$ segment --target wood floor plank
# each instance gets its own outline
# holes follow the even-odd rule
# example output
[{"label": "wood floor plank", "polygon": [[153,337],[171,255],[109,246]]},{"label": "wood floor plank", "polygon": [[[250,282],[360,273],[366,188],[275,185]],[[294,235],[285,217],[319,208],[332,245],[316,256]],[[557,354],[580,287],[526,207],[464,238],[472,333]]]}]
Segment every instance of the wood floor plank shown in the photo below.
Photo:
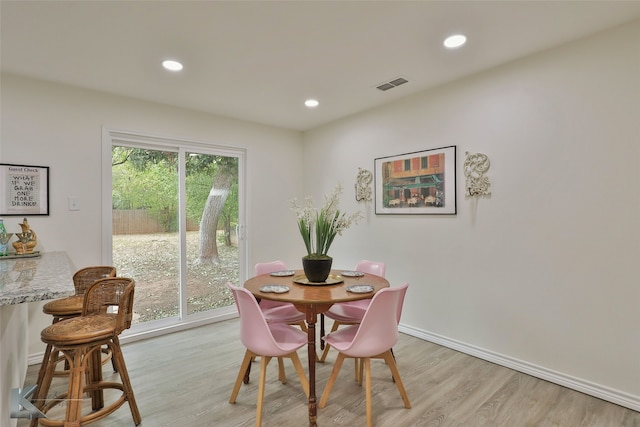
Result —
[{"label": "wood floor plank", "polygon": [[[612,427],[640,427],[640,413],[601,400],[420,339],[401,334],[398,344],[394,348],[399,371],[412,404],[412,409],[405,409],[399,392],[384,361],[372,360],[373,423],[378,426],[427,426],[450,427],[484,426],[499,427],[571,427],[575,426]],[[239,340],[239,321],[236,319],[123,345],[123,351],[144,427],[217,427],[254,426],[256,409],[258,361],[253,363],[250,383],[242,386],[235,404],[229,404],[228,400],[245,351]],[[269,363],[264,401],[263,426],[304,426],[308,425],[306,399],[292,364],[285,360],[287,384],[280,384],[276,362]],[[318,410],[318,426],[364,426],[366,413],[364,388],[354,380],[353,363],[347,359],[339,375],[326,407]],[[89,424],[93,427],[133,427],[133,422],[129,408],[127,404],[105,419]],[[326,363],[317,365],[317,396],[321,395],[332,368],[336,353],[331,351]],[[35,383],[39,365],[29,366],[25,386]],[[65,378],[55,378],[51,394],[64,392],[66,385]],[[119,378],[107,364],[104,369],[105,377]],[[299,355],[306,368],[306,352],[300,350]],[[18,427],[28,427],[28,420],[18,420]],[[115,398],[115,393],[109,391],[104,398]]]}]

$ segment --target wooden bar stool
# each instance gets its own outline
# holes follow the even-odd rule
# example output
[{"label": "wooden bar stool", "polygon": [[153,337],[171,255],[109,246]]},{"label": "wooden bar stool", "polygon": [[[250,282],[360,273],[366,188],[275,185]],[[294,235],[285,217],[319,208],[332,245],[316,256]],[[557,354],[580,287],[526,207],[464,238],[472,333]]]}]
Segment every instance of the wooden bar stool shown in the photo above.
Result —
[{"label": "wooden bar stool", "polygon": [[79,269],[73,276],[73,282],[75,290],[75,295],[71,297],[57,299],[49,302],[43,306],[43,313],[52,315],[54,323],[60,320],[81,315],[83,306],[83,296],[91,285],[97,280],[104,278],[116,276],[116,268],[112,266],[92,266]]},{"label": "wooden bar stool", "polygon": [[[61,320],[76,317],[82,314],[84,295],[89,287],[97,280],[104,278],[116,276],[116,268],[111,266],[91,266],[79,270],[73,275],[73,280],[75,291],[75,295],[70,297],[62,298],[51,301],[43,306],[43,313],[53,316],[52,323],[56,323]],[[44,374],[44,368],[51,352],[51,345],[47,345],[45,351],[41,368],[38,377],[38,383],[40,383]],[[111,353],[105,350],[105,356],[102,363],[107,363],[111,357]],[[68,366],[62,371],[56,371],[55,375],[59,376],[68,374]]]},{"label": "wooden bar stool", "polygon": [[[140,424],[141,420],[120,346],[118,337],[122,331],[129,328],[132,322],[134,287],[133,279],[116,277],[97,280],[86,292],[81,316],[59,321],[42,330],[41,340],[52,347],[49,359],[43,362],[45,366],[43,378],[38,384],[34,405],[45,414],[58,404],[65,402],[66,410],[64,419],[37,418],[32,420],[31,425],[75,427],[102,419],[116,410],[126,402],[129,404],[135,425]],[[68,392],[46,399],[59,358],[59,352],[70,365]],[[111,350],[113,362],[122,382],[102,381],[101,349],[105,345]],[[116,400],[105,407],[103,389],[116,389],[123,392]],[[83,397],[86,392],[91,398],[93,412],[82,416]]]}]

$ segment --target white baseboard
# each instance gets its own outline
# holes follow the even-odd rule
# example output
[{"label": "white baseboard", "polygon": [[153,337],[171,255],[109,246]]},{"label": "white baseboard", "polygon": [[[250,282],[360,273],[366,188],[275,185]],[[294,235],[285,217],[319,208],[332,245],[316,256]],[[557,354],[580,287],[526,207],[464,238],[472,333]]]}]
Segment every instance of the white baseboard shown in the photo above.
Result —
[{"label": "white baseboard", "polygon": [[435,334],[403,325],[399,325],[400,332],[485,360],[574,390],[581,392],[624,407],[640,412],[640,396],[636,396],[604,386],[571,376],[504,355]]},{"label": "white baseboard", "polygon": [[29,353],[27,360],[28,365],[34,365],[42,363],[42,360],[44,356],[44,351],[36,353],[30,354]]}]

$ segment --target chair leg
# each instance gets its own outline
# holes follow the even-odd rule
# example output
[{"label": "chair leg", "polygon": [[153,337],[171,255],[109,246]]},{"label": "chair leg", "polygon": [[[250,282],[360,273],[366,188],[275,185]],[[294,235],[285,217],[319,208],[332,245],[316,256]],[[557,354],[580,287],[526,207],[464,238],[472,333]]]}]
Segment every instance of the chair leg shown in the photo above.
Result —
[{"label": "chair leg", "polygon": [[[392,355],[394,360],[395,360],[395,354],[393,352],[393,348],[390,349],[391,355]],[[395,382],[395,380],[392,376],[392,381]]]},{"label": "chair leg", "polygon": [[[366,415],[367,427],[373,427],[372,414],[372,393],[371,370],[371,358],[366,358],[361,358],[359,361],[359,370],[360,374],[359,383],[362,384],[363,370],[364,370],[365,391],[366,399]],[[406,396],[406,392],[404,392],[403,401]],[[386,355],[391,353],[385,353],[385,361],[386,359]],[[408,401],[409,400],[405,401],[405,406]],[[401,396],[403,393],[401,391]],[[402,390],[404,391],[404,387]],[[392,372],[393,375],[393,369]]]},{"label": "chair leg", "polygon": [[[325,343],[324,349],[321,356],[320,357],[317,361],[323,364],[325,360],[331,347],[328,343]],[[341,324],[339,321],[334,321],[332,328],[330,332],[335,332]],[[324,340],[321,339],[321,342],[324,343]],[[323,335],[321,331],[321,336],[325,336]]]},{"label": "chair leg", "polygon": [[[102,369],[101,350],[99,347],[98,350],[93,350],[84,357],[88,359],[85,363],[86,368],[85,371],[86,384],[93,384],[102,381]],[[92,409],[96,411],[104,407],[104,392],[100,389],[89,391],[92,402]]]},{"label": "chair leg", "polygon": [[[47,369],[49,364],[49,359],[53,348],[51,344],[47,344],[43,358],[43,360],[39,372],[36,384],[38,385],[38,389],[37,389],[33,399],[31,403],[35,403],[34,400],[38,398],[40,390],[39,390],[41,386]],[[56,360],[57,358],[57,351],[56,353]]]},{"label": "chair leg", "polygon": [[286,384],[286,374],[285,374],[283,358],[282,357],[278,357],[277,360],[278,360],[279,380],[280,380],[282,384]]},{"label": "chair leg", "polygon": [[393,354],[389,351],[383,354],[383,358],[387,363],[391,371],[394,380],[397,386],[401,396],[404,403],[405,408],[410,409],[411,405],[407,394],[401,379]]},{"label": "chair leg", "polygon": [[82,405],[82,401],[81,397],[83,392],[85,378],[87,370],[87,362],[91,356],[87,354],[87,347],[79,347],[72,350],[62,350],[66,353],[71,356],[71,365],[69,371],[69,380],[67,398],[66,408],[65,425],[72,425],[74,423],[80,424]]},{"label": "chair leg", "polygon": [[294,352],[289,355],[291,359],[297,373],[302,386],[306,396],[309,397],[309,383],[306,376],[297,352]]},{"label": "chair leg", "polygon": [[101,348],[101,353],[103,356],[101,360],[101,362],[103,365],[109,362],[110,360],[113,370],[113,371],[117,373],[117,370],[115,362],[113,359],[111,350],[108,346],[104,346],[106,347]]},{"label": "chair leg", "polygon": [[[38,379],[36,392],[32,402],[39,410],[42,410],[46,402],[46,398],[54,375],[58,360],[59,354],[58,350],[52,347],[49,351],[48,358],[43,359],[43,360],[39,376],[42,375],[42,379]],[[30,423],[30,427],[37,427],[39,423],[37,418],[33,418]]]},{"label": "chair leg", "polygon": [[371,387],[371,367],[370,358],[362,358],[360,363],[364,364],[365,378],[365,383],[366,405],[366,411],[367,427],[373,427],[372,418]]},{"label": "chair leg", "polygon": [[245,371],[243,380],[244,384],[248,384],[250,381],[250,374],[251,368],[251,364],[250,362],[247,366],[246,371]]},{"label": "chair leg", "polygon": [[235,402],[245,375],[245,374],[249,368],[254,356],[249,350],[246,350],[236,381],[229,400],[229,403],[233,404]]},{"label": "chair leg", "polygon": [[[358,363],[359,369],[359,383],[362,384],[363,377],[365,383],[366,405],[367,427],[372,427],[373,423],[372,406],[371,360],[368,356],[367,358],[360,358]],[[388,364],[392,374],[392,377],[397,386],[403,401],[405,408],[410,409],[411,405],[407,394],[403,384],[393,355],[390,350],[374,358],[382,358]],[[331,391],[333,387],[342,365],[345,357],[342,353],[339,353],[329,379],[326,385],[321,398],[318,404],[318,408],[324,408],[328,400]]]},{"label": "chair leg", "polygon": [[[116,336],[113,343],[109,345],[112,355],[112,359],[116,370],[119,374],[121,379],[126,399],[129,403],[130,408],[134,422],[137,427],[141,422],[141,416],[138,409],[133,390],[128,373],[123,355],[121,349],[118,337]],[[97,355],[101,355],[99,351]]]},{"label": "chair leg", "polygon": [[325,344],[324,345],[324,348],[322,353],[320,357],[317,360],[317,362],[322,363],[324,363],[328,354],[330,347],[330,345],[323,340],[321,338],[321,343]]},{"label": "chair leg", "polygon": [[296,324],[300,327],[303,332],[307,332],[308,331],[307,326],[305,321],[300,321],[300,322]]},{"label": "chair leg", "polygon": [[256,415],[256,427],[260,427],[261,426],[263,406],[263,402],[265,386],[266,378],[266,369],[271,357],[262,356],[261,359],[260,376],[258,388],[257,404]]},{"label": "chair leg", "polygon": [[332,372],[323,392],[322,396],[318,404],[318,408],[324,408],[327,402],[331,391],[337,378],[345,357],[342,353],[339,353],[335,362]]},{"label": "chair leg", "polygon": [[[325,333],[325,316],[322,312],[320,315],[320,337],[324,337]],[[325,349],[325,345],[328,345],[321,338],[320,343],[320,349],[323,350]],[[324,360],[325,359],[321,360],[324,361]]]}]

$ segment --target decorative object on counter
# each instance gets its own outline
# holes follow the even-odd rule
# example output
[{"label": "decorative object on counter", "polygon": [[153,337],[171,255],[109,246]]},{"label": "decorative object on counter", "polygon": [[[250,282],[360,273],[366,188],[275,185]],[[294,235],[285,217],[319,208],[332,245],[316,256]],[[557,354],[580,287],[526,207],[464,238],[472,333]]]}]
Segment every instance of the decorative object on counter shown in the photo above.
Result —
[{"label": "decorative object on counter", "polygon": [[8,244],[10,240],[13,236],[13,233],[1,233],[0,236],[0,256],[7,256],[9,255],[8,248],[9,250],[9,246]]},{"label": "decorative object on counter", "polygon": [[490,196],[489,188],[490,184],[489,178],[483,175],[490,169],[490,162],[487,155],[480,153],[473,153],[465,152],[466,157],[464,163],[465,187],[466,187],[465,198],[483,196]]},{"label": "decorative object on counter", "polygon": [[13,233],[7,233],[6,228],[4,224],[3,219],[0,219],[0,256],[7,256],[8,254],[8,243],[13,235]]},{"label": "decorative object on counter", "polygon": [[36,258],[41,256],[43,254],[39,251],[33,251],[33,252],[25,254],[18,254],[14,252],[9,252],[8,255],[1,257],[0,258],[1,261],[8,260],[20,259],[29,258]]},{"label": "decorative object on counter", "polygon": [[356,190],[356,201],[361,202],[365,202],[373,200],[371,196],[372,191],[370,186],[373,179],[372,172],[358,167],[358,173],[355,186]]},{"label": "decorative object on counter", "polygon": [[24,218],[22,223],[19,224],[22,230],[22,233],[16,233],[16,236],[19,240],[13,243],[13,247],[14,247],[18,255],[30,254],[34,252],[34,249],[37,244],[37,236],[34,230],[31,229],[29,224],[27,218]]},{"label": "decorative object on counter", "polygon": [[291,205],[297,216],[298,227],[308,254],[302,259],[304,272],[310,282],[324,282],[329,275],[333,259],[327,254],[335,236],[359,221],[363,214],[359,211],[349,215],[339,210],[339,197],[342,192],[342,187],[339,183],[330,195],[325,195],[325,205],[319,210],[314,207],[314,202],[311,196],[306,197],[301,205],[296,198],[291,201]]},{"label": "decorative object on counter", "polygon": [[18,241],[13,243],[13,247],[15,248],[17,255],[23,255],[28,253],[27,244],[31,241],[32,237],[30,231],[25,233],[16,233],[16,237],[18,238]]}]

